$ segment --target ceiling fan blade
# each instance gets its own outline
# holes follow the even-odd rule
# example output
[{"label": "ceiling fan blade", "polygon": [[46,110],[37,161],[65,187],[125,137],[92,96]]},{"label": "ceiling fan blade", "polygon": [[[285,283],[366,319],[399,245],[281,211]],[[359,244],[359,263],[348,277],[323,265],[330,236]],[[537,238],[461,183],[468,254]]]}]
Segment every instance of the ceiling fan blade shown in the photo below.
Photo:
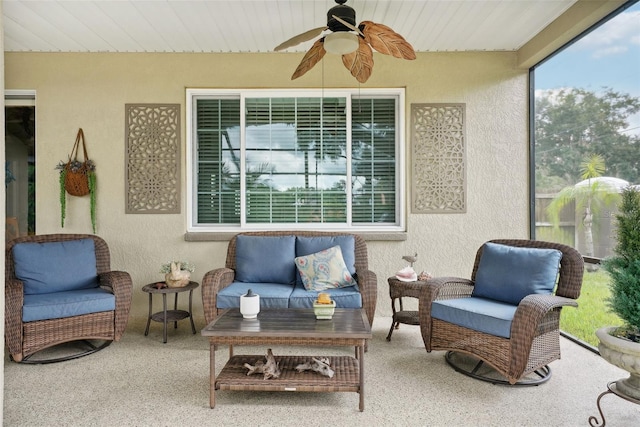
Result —
[{"label": "ceiling fan blade", "polygon": [[348,54],[342,55],[342,61],[345,66],[356,79],[361,83],[365,83],[371,75],[373,66],[373,53],[371,48],[364,39],[359,38],[359,46],[357,50]]},{"label": "ceiling fan blade", "polygon": [[316,41],[305,55],[290,79],[293,80],[303,75],[322,59],[326,52],[323,46],[323,42],[324,38],[323,38]]},{"label": "ceiling fan blade", "polygon": [[345,26],[353,31],[357,32],[357,33],[363,37],[364,37],[364,35],[359,28],[353,25],[341,18],[335,15],[332,15],[332,17]]},{"label": "ceiling fan blade", "polygon": [[362,21],[359,26],[364,34],[365,40],[377,51],[381,53],[393,56],[397,58],[413,60],[416,59],[416,54],[411,44],[407,42],[404,38],[389,27],[385,25],[376,23],[369,21]]},{"label": "ceiling fan blade", "polygon": [[277,46],[274,50],[279,51],[292,47],[304,42],[311,40],[319,35],[329,27],[325,26],[323,27],[318,27],[295,36]]}]

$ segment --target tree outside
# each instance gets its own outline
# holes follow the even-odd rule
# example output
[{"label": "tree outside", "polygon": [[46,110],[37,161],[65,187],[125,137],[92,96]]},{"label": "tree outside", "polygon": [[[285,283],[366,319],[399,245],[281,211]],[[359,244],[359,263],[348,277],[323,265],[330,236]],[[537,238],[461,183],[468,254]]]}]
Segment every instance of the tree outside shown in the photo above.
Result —
[{"label": "tree outside", "polygon": [[[620,191],[603,179],[604,175],[633,183],[640,183],[640,135],[620,130],[628,128],[628,118],[640,111],[640,99],[606,88],[600,93],[579,89],[567,89],[556,91],[541,91],[536,94],[535,160],[536,166],[536,194],[555,194],[548,208],[535,220],[540,224],[551,224],[554,229],[538,230],[545,238],[577,246],[577,238],[572,242],[566,242],[566,231],[558,227],[560,212],[569,205],[576,206],[575,234],[583,233],[584,239],[583,255],[591,256],[595,254],[593,233],[597,231],[603,218],[610,218]],[[576,185],[580,179],[587,181]]]},{"label": "tree outside", "polygon": [[623,179],[632,183],[640,183],[640,135],[629,132],[620,132],[628,127],[628,118],[640,111],[640,98],[605,88],[602,94],[578,88],[555,91],[540,91],[536,93],[535,106],[535,120],[536,192],[553,192],[576,183],[576,178],[582,175],[582,165],[586,156],[596,153],[600,154],[607,168],[607,175]]}]

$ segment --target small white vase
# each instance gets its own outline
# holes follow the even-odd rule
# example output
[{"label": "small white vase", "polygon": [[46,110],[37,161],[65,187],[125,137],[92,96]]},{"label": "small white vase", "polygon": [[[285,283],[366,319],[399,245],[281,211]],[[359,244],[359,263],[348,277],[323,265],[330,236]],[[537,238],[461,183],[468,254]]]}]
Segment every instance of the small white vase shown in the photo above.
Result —
[{"label": "small white vase", "polygon": [[250,288],[246,294],[240,296],[240,311],[245,319],[255,319],[259,313],[260,309],[260,298],[258,294],[254,294]]},{"label": "small white vase", "polygon": [[625,395],[640,400],[640,344],[618,338],[609,334],[615,327],[605,327],[597,330],[596,335],[600,341],[598,348],[601,356],[610,363],[629,372],[630,376],[625,379],[621,379],[616,382],[616,390]]}]

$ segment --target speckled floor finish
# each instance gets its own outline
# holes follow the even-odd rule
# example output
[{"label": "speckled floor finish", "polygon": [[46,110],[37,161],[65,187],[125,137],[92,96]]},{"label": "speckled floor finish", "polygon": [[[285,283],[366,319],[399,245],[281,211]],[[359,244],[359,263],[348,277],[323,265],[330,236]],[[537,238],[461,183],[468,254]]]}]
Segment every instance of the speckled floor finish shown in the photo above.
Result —
[{"label": "speckled floor finish", "polygon": [[[235,426],[487,426],[588,426],[588,416],[597,415],[596,399],[609,382],[627,375],[596,355],[562,338],[562,359],[551,364],[553,375],[548,382],[537,387],[513,388],[493,385],[466,377],[456,372],[446,364],[442,352],[426,353],[418,327],[403,324],[394,334],[390,343],[385,340],[390,323],[390,317],[377,317],[373,329],[374,337],[365,356],[365,411],[358,412],[358,393],[314,393],[217,391],[217,407],[209,409],[209,345],[198,331],[205,325],[201,318],[197,323],[198,334],[192,336],[188,322],[180,322],[178,329],[170,328],[167,345],[162,343],[162,326],[158,323],[153,323],[148,337],[143,336],[145,319],[132,319],[122,340],[93,355],[64,363],[44,365],[23,365],[11,362],[5,355],[4,425],[9,426],[198,426],[212,425]],[[608,426],[640,426],[640,407],[610,394],[601,400]],[[353,354],[353,349],[336,348],[274,347],[274,354]],[[266,347],[238,347],[237,354],[265,354]],[[221,369],[228,354],[226,346],[217,352],[217,370]]]}]

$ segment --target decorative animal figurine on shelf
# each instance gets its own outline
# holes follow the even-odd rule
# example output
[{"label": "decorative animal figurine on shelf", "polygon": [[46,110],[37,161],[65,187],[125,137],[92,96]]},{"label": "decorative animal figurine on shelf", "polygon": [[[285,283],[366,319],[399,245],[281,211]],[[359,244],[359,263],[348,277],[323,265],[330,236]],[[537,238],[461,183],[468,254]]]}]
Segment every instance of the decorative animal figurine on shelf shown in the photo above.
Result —
[{"label": "decorative animal figurine on shelf", "polygon": [[417,260],[417,255],[418,257],[417,251],[413,256],[409,255],[406,255],[402,257],[402,259],[408,262],[410,267],[413,267],[413,265]]},{"label": "decorative animal figurine on shelf", "polygon": [[186,270],[181,270],[181,264],[173,262],[171,264],[171,272],[165,275],[165,281],[168,287],[174,288],[179,287],[184,287],[189,283],[190,279],[190,272]]}]

